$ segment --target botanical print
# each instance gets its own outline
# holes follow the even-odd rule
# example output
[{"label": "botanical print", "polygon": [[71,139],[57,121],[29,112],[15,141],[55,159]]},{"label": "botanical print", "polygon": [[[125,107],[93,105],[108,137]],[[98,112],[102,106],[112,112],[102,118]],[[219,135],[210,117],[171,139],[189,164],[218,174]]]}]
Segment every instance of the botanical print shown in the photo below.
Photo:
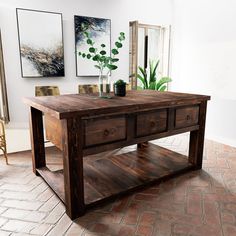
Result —
[{"label": "botanical print", "polygon": [[55,13],[31,10],[17,9],[18,30],[19,36],[20,53],[21,59],[22,77],[58,77],[64,76],[64,51],[63,46],[62,23],[62,15],[59,13]]},{"label": "botanical print", "polygon": [[74,17],[75,25],[75,38],[76,56],[76,60],[77,76],[98,76],[98,71],[94,66],[94,65],[93,61],[85,60],[78,55],[78,52],[83,51],[88,51],[89,46],[86,42],[85,35],[84,37],[83,30],[83,26],[86,26],[86,30],[91,36],[92,40],[96,42],[96,46],[97,45],[105,44],[109,50],[106,51],[110,51],[110,45],[111,25],[111,21],[108,19],[80,16],[76,16]]}]

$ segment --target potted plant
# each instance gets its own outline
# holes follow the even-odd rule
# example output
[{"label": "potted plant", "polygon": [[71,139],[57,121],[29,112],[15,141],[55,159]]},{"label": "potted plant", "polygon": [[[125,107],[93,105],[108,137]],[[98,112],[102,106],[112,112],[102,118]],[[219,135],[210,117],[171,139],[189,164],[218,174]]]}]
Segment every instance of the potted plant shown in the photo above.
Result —
[{"label": "potted plant", "polygon": [[[84,37],[85,37],[86,42],[89,46],[88,52],[78,52],[78,55],[84,58],[89,60],[93,60],[95,64],[94,66],[99,70],[99,95],[100,97],[109,98],[110,88],[110,83],[109,78],[110,72],[117,69],[119,67],[115,64],[119,61],[118,55],[119,53],[119,49],[123,47],[123,42],[125,39],[125,34],[124,32],[120,32],[119,36],[115,43],[115,45],[111,51],[110,53],[110,51],[105,44],[98,45],[94,45],[97,43],[92,40],[91,36],[88,31],[88,27],[84,24],[82,27]],[[108,71],[105,75],[104,73],[104,69],[107,67]]]},{"label": "potted plant", "polygon": [[157,70],[159,63],[159,59],[157,62],[149,60],[149,80],[148,78],[148,74],[146,68],[138,67],[139,71],[137,78],[141,81],[143,86],[141,88],[139,85],[138,89],[148,89],[152,90],[165,91],[167,87],[167,83],[172,81],[171,78],[167,77],[163,77],[159,79],[157,77]]},{"label": "potted plant", "polygon": [[117,81],[114,83],[114,94],[117,96],[125,96],[126,94],[126,82],[123,80],[121,79]]}]

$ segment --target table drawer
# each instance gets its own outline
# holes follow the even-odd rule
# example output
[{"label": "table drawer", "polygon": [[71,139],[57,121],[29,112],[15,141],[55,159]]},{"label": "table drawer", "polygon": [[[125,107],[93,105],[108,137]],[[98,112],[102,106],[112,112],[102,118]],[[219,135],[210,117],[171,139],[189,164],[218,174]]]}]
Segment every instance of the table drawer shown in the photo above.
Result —
[{"label": "table drawer", "polygon": [[190,126],[199,124],[198,123],[199,111],[199,106],[191,106],[187,107],[179,108],[176,109],[175,122],[175,128],[181,128]]},{"label": "table drawer", "polygon": [[157,110],[150,112],[149,112],[142,114],[137,115],[136,130],[136,135],[139,136],[144,136],[162,132],[167,130],[167,110],[165,109],[161,109],[163,110]]},{"label": "table drawer", "polygon": [[122,117],[107,117],[91,119],[88,119],[84,121],[85,129],[85,145],[86,147],[98,144],[103,144],[121,140],[124,140],[126,137],[126,119],[123,115]]}]

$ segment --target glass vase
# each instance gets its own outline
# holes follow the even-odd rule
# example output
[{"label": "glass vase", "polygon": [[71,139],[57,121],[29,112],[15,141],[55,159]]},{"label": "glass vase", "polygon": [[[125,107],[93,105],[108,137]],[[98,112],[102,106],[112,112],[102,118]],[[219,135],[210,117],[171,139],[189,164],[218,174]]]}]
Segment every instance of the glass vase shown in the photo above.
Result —
[{"label": "glass vase", "polygon": [[110,75],[108,74],[104,74],[100,73],[99,76],[98,89],[99,87],[99,97],[104,98],[111,98],[110,91]]}]

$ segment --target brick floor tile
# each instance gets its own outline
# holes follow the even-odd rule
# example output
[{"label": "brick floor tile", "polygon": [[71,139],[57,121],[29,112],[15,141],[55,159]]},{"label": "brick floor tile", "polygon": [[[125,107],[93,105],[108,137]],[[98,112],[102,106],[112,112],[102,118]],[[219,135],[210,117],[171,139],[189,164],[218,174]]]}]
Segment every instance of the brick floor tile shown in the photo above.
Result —
[{"label": "brick floor tile", "polygon": [[194,193],[188,193],[187,200],[187,212],[188,214],[197,215],[201,215],[202,213],[201,198],[201,194],[196,192],[192,192]]},{"label": "brick floor tile", "polygon": [[39,225],[35,226],[35,228],[30,231],[30,234],[39,235],[44,235],[48,233],[53,227],[52,225],[46,224],[37,224]]},{"label": "brick floor tile", "polygon": [[37,210],[42,204],[42,202],[32,201],[28,201],[12,200],[5,200],[2,204],[2,206],[12,208],[27,210]]},{"label": "brick floor tile", "polygon": [[5,224],[8,220],[8,219],[0,217],[0,227]]},{"label": "brick floor tile", "polygon": [[121,227],[118,233],[118,236],[131,236],[135,234],[136,228],[131,226],[121,226]]},{"label": "brick floor tile", "polygon": [[42,205],[43,204],[41,203],[42,206],[39,208],[39,211],[48,212],[52,211],[57,204],[59,203],[59,200],[54,194],[50,199]]},{"label": "brick floor tile", "polygon": [[137,224],[139,218],[139,214],[137,210],[131,210],[133,211],[128,211],[125,216],[123,220],[123,222],[124,224],[133,225]]},{"label": "brick floor tile", "polygon": [[129,198],[127,197],[123,198],[122,198],[114,203],[112,209],[112,211],[119,212],[124,211],[126,209],[129,202]]},{"label": "brick floor tile", "polygon": [[38,195],[37,200],[40,201],[46,202],[47,201],[53,196],[53,191],[52,190],[48,188],[48,189],[45,190],[42,194]]},{"label": "brick floor tile", "polygon": [[223,225],[223,228],[224,236],[235,236],[236,234],[236,226],[230,225]]},{"label": "brick floor tile", "polygon": [[54,227],[47,235],[50,236],[62,235],[67,231],[70,226],[71,226],[72,222],[69,217],[65,214],[64,214],[62,218],[59,221]]},{"label": "brick floor tile", "polygon": [[0,197],[6,199],[21,200],[32,200],[36,199],[37,195],[36,194],[32,194],[32,192],[18,192],[17,190],[17,193],[13,191],[4,191],[1,195],[0,193]]},{"label": "brick floor tile", "polygon": [[222,223],[234,224],[235,222],[235,215],[232,214],[227,212],[223,212],[222,211],[221,216]]},{"label": "brick floor tile", "polygon": [[6,231],[0,230],[0,235],[3,236],[7,236],[11,235],[12,232],[8,232]]},{"label": "brick floor tile", "polygon": [[10,208],[2,214],[2,216],[11,219],[16,219],[23,220],[31,222],[38,222],[45,218],[46,214],[41,212],[33,211],[24,210],[14,209]]},{"label": "brick floor tile", "polygon": [[202,235],[211,236],[222,236],[222,232],[221,228],[217,227],[216,227],[213,225],[203,225],[201,226],[197,226],[193,231],[191,234],[191,235],[198,236],[204,236]]},{"label": "brick floor tile", "polygon": [[9,208],[3,207],[1,207],[0,205],[0,215],[8,209]]},{"label": "brick floor tile", "polygon": [[204,205],[205,220],[206,224],[212,225],[210,224],[216,225],[220,225],[220,216],[217,204],[214,202],[210,202],[206,201],[205,200]]},{"label": "brick floor tile", "polygon": [[38,224],[34,223],[25,221],[14,220],[10,220],[5,224],[3,225],[1,229],[3,230],[10,231],[14,231],[19,232],[28,233]]},{"label": "brick floor tile", "polygon": [[173,233],[179,235],[190,235],[188,234],[192,231],[193,227],[193,226],[185,224],[175,224],[173,228]]},{"label": "brick floor tile", "polygon": [[156,213],[150,212],[144,212],[141,216],[139,223],[140,221],[140,225],[144,225],[149,226],[154,225],[157,217]]},{"label": "brick floor tile", "polygon": [[59,203],[49,214],[44,221],[46,223],[52,224],[56,224],[65,212],[65,206],[61,203]]},{"label": "brick floor tile", "polygon": [[149,226],[139,225],[136,233],[137,236],[151,236],[153,231],[153,227],[151,226]]},{"label": "brick floor tile", "polygon": [[85,228],[83,227],[84,226],[76,223],[73,223],[68,230],[65,235],[66,236],[78,236],[82,234],[85,230]]}]

